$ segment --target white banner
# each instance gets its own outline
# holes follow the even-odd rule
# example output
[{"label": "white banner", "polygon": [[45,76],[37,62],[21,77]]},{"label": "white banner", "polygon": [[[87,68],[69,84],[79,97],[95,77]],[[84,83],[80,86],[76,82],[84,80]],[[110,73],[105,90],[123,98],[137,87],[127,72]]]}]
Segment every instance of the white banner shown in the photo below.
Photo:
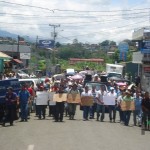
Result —
[{"label": "white banner", "polygon": [[56,103],[57,102],[53,101],[53,97],[56,92],[49,92],[49,98],[50,102],[49,100],[49,105],[52,106],[56,105]]},{"label": "white banner", "polygon": [[103,99],[104,105],[115,105],[116,96],[103,96]]},{"label": "white banner", "polygon": [[48,103],[49,97],[49,93],[44,91],[45,92],[41,91],[43,92],[37,92],[36,94],[37,96],[36,101],[36,105],[47,105]]}]

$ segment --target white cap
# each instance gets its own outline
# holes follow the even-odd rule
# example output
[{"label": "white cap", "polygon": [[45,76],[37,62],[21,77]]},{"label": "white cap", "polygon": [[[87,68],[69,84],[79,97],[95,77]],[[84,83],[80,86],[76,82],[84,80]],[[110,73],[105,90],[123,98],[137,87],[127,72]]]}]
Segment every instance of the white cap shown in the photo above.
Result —
[{"label": "white cap", "polygon": [[114,87],[110,87],[110,90],[114,90]]},{"label": "white cap", "polygon": [[98,77],[98,74],[95,74],[94,77]]}]

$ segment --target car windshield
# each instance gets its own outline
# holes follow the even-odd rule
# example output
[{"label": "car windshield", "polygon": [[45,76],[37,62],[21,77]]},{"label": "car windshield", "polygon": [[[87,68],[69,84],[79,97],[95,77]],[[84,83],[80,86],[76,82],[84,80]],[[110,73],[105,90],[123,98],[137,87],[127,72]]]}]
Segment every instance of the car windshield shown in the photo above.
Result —
[{"label": "car windshield", "polygon": [[20,84],[23,85],[32,85],[33,83],[33,81],[20,81]]},{"label": "car windshield", "polygon": [[18,73],[23,74],[27,74],[21,70],[18,70]]},{"label": "car windshield", "polygon": [[92,87],[92,86],[96,86],[96,90],[100,90],[102,88],[106,91],[107,91],[106,86],[105,84],[95,83],[91,83],[93,82],[89,83],[86,83],[86,87],[87,85],[91,91]]},{"label": "car windshield", "polygon": [[108,77],[116,77],[121,78],[121,74],[115,73],[109,73]]}]

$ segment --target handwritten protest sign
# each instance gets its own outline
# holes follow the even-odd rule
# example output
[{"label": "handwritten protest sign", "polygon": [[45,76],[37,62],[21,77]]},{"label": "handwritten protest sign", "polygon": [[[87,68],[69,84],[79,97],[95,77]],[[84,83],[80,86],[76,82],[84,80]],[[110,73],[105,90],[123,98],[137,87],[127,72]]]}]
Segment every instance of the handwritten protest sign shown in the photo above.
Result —
[{"label": "handwritten protest sign", "polygon": [[70,103],[81,103],[81,99],[80,94],[68,94],[67,102]]},{"label": "handwritten protest sign", "polygon": [[126,111],[130,110],[131,111],[135,110],[135,102],[133,101],[121,101],[121,109],[122,111]]},{"label": "handwritten protest sign", "polygon": [[93,104],[93,97],[91,96],[83,96],[81,99],[81,105],[84,106],[92,106]]},{"label": "handwritten protest sign", "polygon": [[103,96],[103,99],[104,105],[115,105],[115,103],[116,97],[114,96]]},{"label": "handwritten protest sign", "polygon": [[62,93],[60,94],[59,92],[58,94],[54,94],[53,97],[53,101],[58,102],[68,101],[67,100],[67,94],[66,93]]}]

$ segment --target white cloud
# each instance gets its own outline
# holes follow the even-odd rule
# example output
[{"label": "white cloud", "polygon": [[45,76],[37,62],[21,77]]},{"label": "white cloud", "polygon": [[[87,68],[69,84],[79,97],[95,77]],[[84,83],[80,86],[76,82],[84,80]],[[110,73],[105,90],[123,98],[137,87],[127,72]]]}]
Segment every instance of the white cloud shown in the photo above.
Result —
[{"label": "white cloud", "polygon": [[[122,4],[127,4],[125,5],[119,5],[112,3],[114,1],[112,0],[62,0],[64,1],[56,0],[22,0],[23,1],[17,0],[9,0],[9,2],[16,3],[20,3],[24,5],[30,5],[45,8],[45,11],[44,9],[29,7],[15,5],[4,3],[0,3],[1,8],[0,13],[6,13],[5,15],[3,14],[0,15],[0,28],[7,31],[18,34],[23,35],[27,35],[31,37],[35,37],[37,36],[44,38],[50,38],[50,35],[53,30],[48,24],[58,24],[62,25],[58,28],[56,28],[56,32],[58,32],[58,36],[57,40],[61,42],[70,42],[77,37],[78,41],[85,42],[98,43],[106,39],[114,40],[119,41],[128,38],[132,38],[132,30],[135,28],[145,26],[149,24],[148,21],[149,10],[139,10],[133,11],[127,14],[127,11],[116,11],[108,12],[111,10],[122,10],[126,8],[130,9],[134,8],[146,8],[150,2],[149,0],[147,0],[143,3],[139,2],[140,5],[134,7],[134,3],[132,3],[128,0],[123,0]],[[105,11],[103,12],[82,12],[84,11]],[[15,14],[23,14],[18,16],[10,15],[8,13]],[[59,11],[57,10],[76,10],[74,11]],[[57,9],[53,12],[49,10]],[[139,13],[144,11],[145,13]]]}]

